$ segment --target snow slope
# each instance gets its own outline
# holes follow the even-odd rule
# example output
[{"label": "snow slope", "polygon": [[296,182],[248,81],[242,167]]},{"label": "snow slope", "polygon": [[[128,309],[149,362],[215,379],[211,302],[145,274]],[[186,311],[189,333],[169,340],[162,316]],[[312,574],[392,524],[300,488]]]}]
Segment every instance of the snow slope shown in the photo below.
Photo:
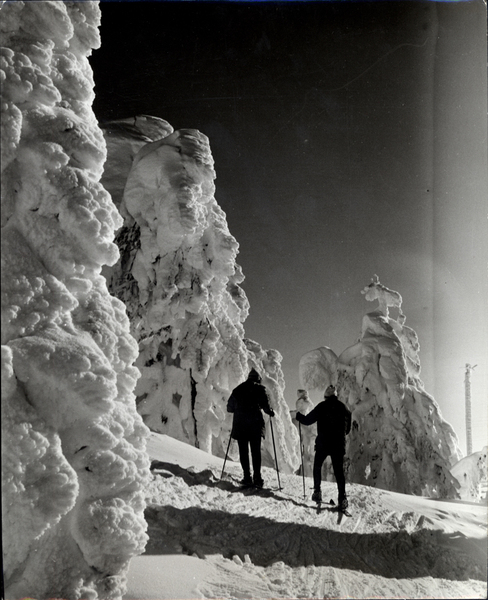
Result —
[{"label": "snow slope", "polygon": [[[312,482],[306,478],[306,496],[304,500],[302,478],[295,475],[280,475],[282,490],[278,492],[276,472],[266,467],[265,480],[269,488],[261,492],[239,490],[234,481],[241,476],[239,464],[228,461],[221,481],[222,460],[165,435],[152,433],[147,446],[152,462],[153,480],[149,487],[147,516],[150,538],[145,554],[132,560],[128,576],[128,590],[124,599],[243,598],[486,598],[487,507],[460,501],[440,501],[381,490],[358,484],[347,485],[352,516],[338,523],[338,515],[324,507],[320,515],[309,498]],[[336,498],[336,484],[327,481],[323,486],[324,498]]]}]

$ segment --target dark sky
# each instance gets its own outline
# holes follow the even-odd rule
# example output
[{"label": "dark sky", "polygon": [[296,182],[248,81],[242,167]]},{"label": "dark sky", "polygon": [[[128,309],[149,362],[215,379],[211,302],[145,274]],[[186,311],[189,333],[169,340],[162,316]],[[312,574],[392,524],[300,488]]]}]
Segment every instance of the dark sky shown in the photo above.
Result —
[{"label": "dark sky", "polygon": [[464,444],[464,363],[479,364],[473,375],[474,410],[483,423],[477,441],[486,439],[487,362],[486,271],[486,58],[486,10],[482,2],[441,3],[433,2],[157,2],[102,2],[102,46],[91,58],[96,83],[94,111],[101,122],[145,113],[166,119],[175,128],[197,128],[209,137],[216,164],[216,199],[225,211],[230,230],[241,246],[238,258],[246,277],[243,285],[252,308],[245,326],[247,336],[282,353],[288,403],[295,404],[300,355],[323,344],[339,354],[358,339],[363,314],[374,307],[359,293],[376,273],[384,285],[402,293],[406,324],[416,330],[421,343],[422,378]]}]

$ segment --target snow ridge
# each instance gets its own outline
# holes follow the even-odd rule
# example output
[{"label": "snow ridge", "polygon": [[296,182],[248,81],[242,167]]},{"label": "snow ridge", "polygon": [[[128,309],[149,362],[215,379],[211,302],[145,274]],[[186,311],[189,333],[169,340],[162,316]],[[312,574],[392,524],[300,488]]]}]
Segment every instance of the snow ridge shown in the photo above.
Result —
[{"label": "snow ridge", "polygon": [[122,302],[110,296],[101,268],[118,260],[118,248],[113,242],[114,232],[123,222],[101,181],[106,145],[91,108],[94,84],[88,57],[99,44],[100,10],[97,2],[15,2],[2,5],[2,291],[2,490],[4,569],[7,597],[118,598],[125,591],[125,576],[131,557],[142,552],[147,541],[143,490],[150,472],[145,446],[147,430],[136,410],[133,391],[140,373],[132,365],[138,353]]}]

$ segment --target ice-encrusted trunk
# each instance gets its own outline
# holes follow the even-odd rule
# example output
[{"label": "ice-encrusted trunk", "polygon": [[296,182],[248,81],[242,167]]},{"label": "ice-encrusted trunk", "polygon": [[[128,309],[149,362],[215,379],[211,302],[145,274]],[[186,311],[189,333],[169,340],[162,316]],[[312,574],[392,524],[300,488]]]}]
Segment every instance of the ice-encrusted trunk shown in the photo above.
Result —
[{"label": "ice-encrusted trunk", "polygon": [[[449,470],[461,455],[454,430],[442,417],[437,402],[425,391],[420,377],[419,343],[416,333],[405,325],[405,316],[401,310],[402,299],[399,294],[375,281],[363,291],[367,300],[379,300],[379,309],[363,316],[361,339],[338,356],[328,348],[317,349],[303,356],[299,365],[303,386],[308,389],[324,389],[330,382],[338,385],[339,397],[352,412],[352,428],[347,440],[345,464],[348,481],[404,493],[446,498],[458,497],[458,483]],[[398,319],[390,318],[388,308],[393,306],[399,310]]]},{"label": "ice-encrusted trunk", "polygon": [[105,156],[105,141],[91,108],[94,86],[88,57],[99,44],[100,10],[97,2],[45,2],[6,2],[1,8],[2,144],[2,508],[4,571],[6,598],[119,598],[124,593],[126,573],[131,557],[142,553],[147,538],[144,516],[144,486],[150,472],[144,443],[148,432],[136,410],[134,390],[139,373],[133,363],[138,354],[123,304],[109,294],[101,268],[119,259],[113,233],[123,222],[100,180]]},{"label": "ice-encrusted trunk", "polygon": [[[246,339],[243,324],[248,315],[249,303],[241,285],[244,277],[236,259],[239,244],[229,232],[225,214],[215,199],[214,163],[207,137],[196,130],[173,130],[164,120],[144,116],[103,125],[110,152],[105,177],[120,202],[120,210],[126,221],[116,236],[122,259],[107,274],[110,288],[127,306],[133,333],[139,343],[140,354],[137,364],[143,374],[137,386],[138,410],[149,427],[223,457],[229,439],[232,417],[226,410],[227,401],[233,388],[245,380],[251,367],[257,367],[269,392],[276,417],[274,422],[278,460],[284,470],[290,472],[298,467],[296,431],[292,425],[284,395],[284,380],[281,368],[281,356],[276,350],[263,350],[258,343]],[[268,424],[263,456],[264,464],[274,465],[272,442]],[[158,138],[141,146],[137,153],[134,140],[140,140],[143,132]],[[120,157],[131,157],[132,165],[127,175],[127,162],[110,159],[111,152]],[[237,445],[231,448],[231,456],[237,458]],[[126,181],[122,197],[120,180]]]}]

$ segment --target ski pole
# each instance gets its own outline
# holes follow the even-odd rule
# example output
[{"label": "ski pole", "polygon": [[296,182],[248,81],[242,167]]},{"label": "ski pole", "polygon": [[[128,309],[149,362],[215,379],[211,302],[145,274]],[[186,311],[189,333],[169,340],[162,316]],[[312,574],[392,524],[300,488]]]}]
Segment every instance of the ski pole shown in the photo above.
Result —
[{"label": "ski pole", "polygon": [[305,482],[304,467],[303,452],[302,437],[301,428],[301,424],[299,421],[299,428],[300,446],[301,462],[302,470],[303,488],[304,498],[306,497]]},{"label": "ski pole", "polygon": [[270,422],[272,437],[273,446],[275,457],[276,470],[277,474],[278,482],[278,488],[279,490],[283,489],[281,487],[279,473],[277,457],[275,445],[274,434],[272,422],[272,418],[270,416]]},{"label": "ski pole", "polygon": [[221,480],[223,476],[225,468],[225,466],[229,450],[231,441],[232,439],[232,431],[231,431],[227,448],[224,461],[223,467],[220,479]]}]

